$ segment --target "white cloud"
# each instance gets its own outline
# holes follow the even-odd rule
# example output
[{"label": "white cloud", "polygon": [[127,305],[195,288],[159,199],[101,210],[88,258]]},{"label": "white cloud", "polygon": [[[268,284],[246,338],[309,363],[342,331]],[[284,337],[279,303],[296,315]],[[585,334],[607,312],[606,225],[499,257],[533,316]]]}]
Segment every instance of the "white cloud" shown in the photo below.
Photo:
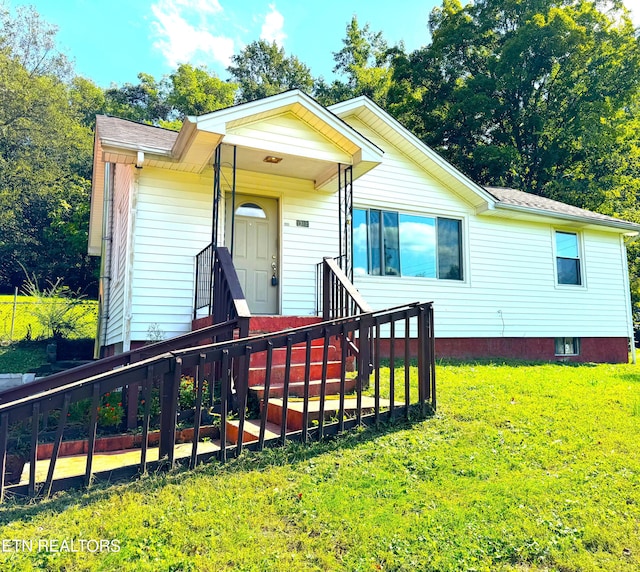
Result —
[{"label": "white cloud", "polygon": [[234,53],[234,40],[229,37],[215,34],[216,26],[221,20],[223,9],[218,0],[160,0],[150,6],[155,19],[151,24],[156,40],[153,45],[160,50],[171,67],[175,67],[180,63],[191,63],[195,65],[216,63],[226,67],[231,63],[231,58]]},{"label": "white cloud", "polygon": [[261,31],[260,38],[270,42],[274,42],[282,47],[287,36],[284,32],[284,17],[276,8],[275,4],[270,4],[269,7],[271,11],[266,16]]}]

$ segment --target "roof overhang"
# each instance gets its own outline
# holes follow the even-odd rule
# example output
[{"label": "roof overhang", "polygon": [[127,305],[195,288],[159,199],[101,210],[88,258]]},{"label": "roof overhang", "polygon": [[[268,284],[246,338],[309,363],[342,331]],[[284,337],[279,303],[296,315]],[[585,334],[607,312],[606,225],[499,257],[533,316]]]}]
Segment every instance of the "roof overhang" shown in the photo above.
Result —
[{"label": "roof overhang", "polygon": [[[173,149],[174,159],[182,162],[199,152],[203,167],[211,163],[211,156],[218,142],[236,150],[236,166],[240,169],[289,177],[312,180],[317,190],[336,191],[338,183],[338,165],[353,166],[354,179],[369,171],[382,161],[383,151],[330,111],[299,90],[293,90],[263,99],[242,104],[197,117],[187,117],[179,134]],[[265,163],[266,156],[275,156],[281,160],[277,163]]]},{"label": "roof overhang", "polygon": [[403,126],[390,115],[364,95],[330,106],[328,109],[347,122],[352,122],[353,118],[362,122],[377,132],[420,167],[442,183],[445,187],[475,208],[476,212],[481,212],[495,208],[496,201],[494,197],[484,189],[453,166]]},{"label": "roof overhang", "polygon": [[498,202],[496,208],[490,214],[493,216],[535,222],[547,221],[552,224],[561,224],[568,228],[599,230],[605,232],[610,232],[621,233],[627,236],[637,236],[640,232],[640,225],[626,221],[614,219],[595,219],[587,216],[583,216],[564,213],[559,213],[544,209],[527,206],[505,204]]}]

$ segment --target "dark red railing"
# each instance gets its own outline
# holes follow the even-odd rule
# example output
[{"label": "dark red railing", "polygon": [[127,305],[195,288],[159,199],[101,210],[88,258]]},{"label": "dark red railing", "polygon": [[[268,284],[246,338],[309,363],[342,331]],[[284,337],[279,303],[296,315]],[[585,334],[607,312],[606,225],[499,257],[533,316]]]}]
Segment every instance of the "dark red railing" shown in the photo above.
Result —
[{"label": "dark red railing", "polygon": [[194,319],[200,309],[207,308],[208,315],[213,316],[214,324],[221,323],[231,320],[238,320],[241,329],[247,328],[242,334],[248,334],[248,323],[251,315],[230,254],[226,247],[215,247],[211,244],[196,255],[196,289],[194,307]]},{"label": "dark red railing", "polygon": [[317,272],[318,292],[318,314],[322,316],[324,320],[355,315],[359,313],[371,312],[371,308],[341,268],[338,260],[330,257],[325,257],[322,262],[318,264]]},{"label": "dark red railing", "polygon": [[[29,467],[28,483],[7,486],[3,478],[0,484],[0,500],[9,491],[34,497],[48,495],[51,491],[88,484],[95,478],[123,476],[176,464],[177,411],[180,381],[186,372],[194,376],[195,406],[190,455],[183,460],[193,468],[197,463],[216,456],[223,461],[230,455],[241,454],[243,447],[262,448],[268,440],[266,436],[267,413],[272,401],[271,363],[274,351],[283,348],[289,358],[294,347],[304,346],[308,359],[313,345],[323,347],[324,361],[319,402],[310,398],[308,364],[306,368],[301,430],[288,430],[287,416],[292,410],[288,399],[291,370],[290,364],[285,369],[280,433],[276,439],[282,444],[288,439],[308,440],[339,432],[366,421],[378,422],[402,412],[408,417],[413,405],[423,414],[436,409],[435,364],[433,350],[433,312],[431,303],[417,303],[377,312],[369,312],[275,333],[226,341],[163,353],[98,374],[0,404],[0,465],[4,476],[10,446],[15,446],[16,432],[21,430]],[[108,393],[133,385],[140,385],[140,462],[101,474],[93,470],[100,404]],[[89,399],[90,403],[84,475],[54,479],[55,468],[64,444],[68,414],[75,403]],[[267,364],[258,440],[247,445],[244,441],[244,427],[247,422],[248,378],[251,356],[262,352],[266,355]],[[342,353],[338,412],[331,422],[326,419],[327,349],[332,340]],[[218,451],[198,452],[202,411],[211,406],[218,395],[220,419]],[[54,433],[48,472],[45,478],[37,478],[36,465],[44,428],[51,428]],[[154,387],[157,392],[159,412],[159,461],[148,462]],[[360,349],[356,359],[358,374],[354,395],[349,396],[346,387],[348,345],[345,340],[356,340]],[[236,444],[227,443],[227,421],[230,411],[229,401],[237,403],[238,440]],[[388,345],[390,374],[389,385],[384,387],[381,378],[383,343]],[[403,383],[396,379],[396,368],[404,365]],[[344,405],[347,398],[356,404],[350,415]],[[318,403],[318,411],[313,414],[309,407]],[[395,401],[400,392],[405,392],[402,401]],[[205,380],[209,381],[209,391],[204,392]],[[374,374],[371,386],[371,369]],[[235,393],[235,401],[229,398]]]}]

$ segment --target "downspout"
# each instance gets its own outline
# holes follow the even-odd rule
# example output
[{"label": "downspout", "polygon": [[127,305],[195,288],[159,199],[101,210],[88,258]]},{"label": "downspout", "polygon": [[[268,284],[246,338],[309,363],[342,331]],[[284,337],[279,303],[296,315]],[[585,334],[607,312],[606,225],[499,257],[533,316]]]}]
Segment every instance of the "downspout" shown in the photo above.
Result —
[{"label": "downspout", "polygon": [[139,173],[142,168],[141,163],[136,165],[129,191],[127,226],[125,253],[124,284],[124,295],[125,305],[123,313],[124,314],[123,333],[123,352],[128,352],[131,348],[132,295],[133,291],[133,260],[134,252],[133,243],[134,239],[135,219],[137,212],[137,202],[139,182]]},{"label": "downspout", "polygon": [[102,337],[102,344],[99,346],[98,357],[104,357],[104,350],[107,344],[107,331],[109,319],[110,303],[111,277],[108,272],[111,267],[112,244],[113,230],[113,176],[111,163],[105,163],[105,177],[103,199],[103,216],[101,258],[100,280],[102,284],[103,294],[101,311],[100,330],[98,340]]},{"label": "downspout", "polygon": [[628,324],[629,346],[632,362],[635,366],[637,362],[633,322],[633,312],[631,299],[631,295],[629,275],[628,260],[624,235],[620,235],[621,250],[623,266],[623,275],[624,287],[626,295],[626,303],[628,318]]}]

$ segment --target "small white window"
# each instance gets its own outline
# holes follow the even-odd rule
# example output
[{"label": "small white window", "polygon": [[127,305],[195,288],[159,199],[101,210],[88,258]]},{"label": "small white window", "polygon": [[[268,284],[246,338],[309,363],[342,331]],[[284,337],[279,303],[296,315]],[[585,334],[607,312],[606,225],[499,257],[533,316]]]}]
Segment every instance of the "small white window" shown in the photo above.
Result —
[{"label": "small white window", "polygon": [[557,277],[558,284],[581,285],[582,283],[578,234],[574,233],[556,231],[555,235],[556,245]]},{"label": "small white window", "polygon": [[560,337],[555,339],[555,355],[560,356],[575,356],[579,355],[579,338],[571,337]]}]

